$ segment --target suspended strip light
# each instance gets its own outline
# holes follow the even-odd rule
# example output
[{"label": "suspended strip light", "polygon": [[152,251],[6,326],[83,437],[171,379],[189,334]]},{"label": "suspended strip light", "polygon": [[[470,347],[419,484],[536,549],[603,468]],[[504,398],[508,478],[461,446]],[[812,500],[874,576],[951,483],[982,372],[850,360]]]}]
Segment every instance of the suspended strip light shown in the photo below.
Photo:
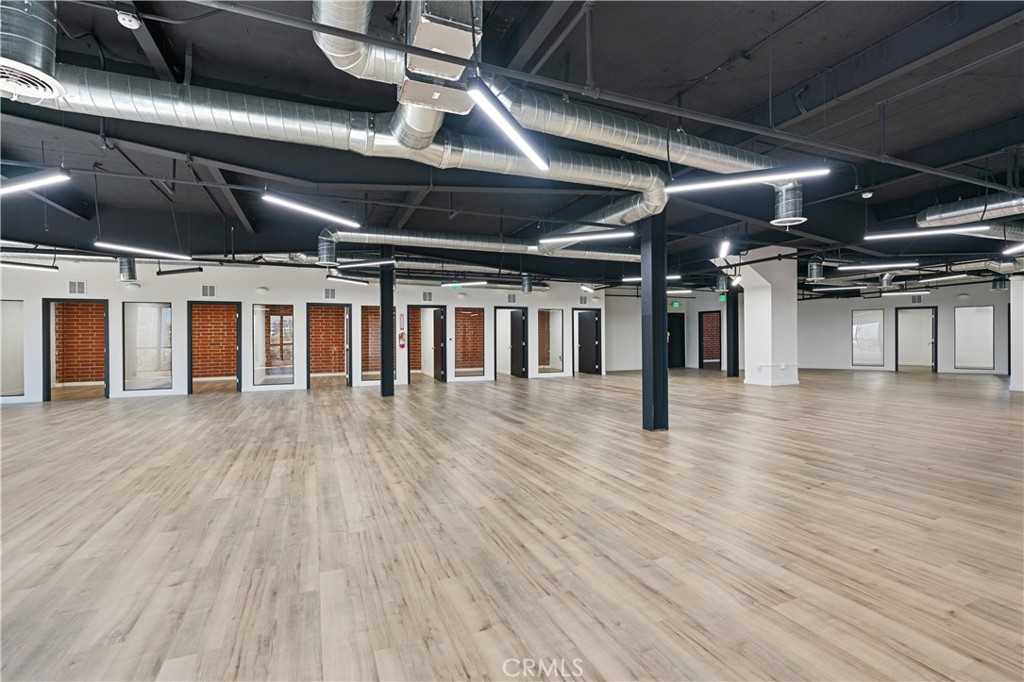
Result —
[{"label": "suspended strip light", "polygon": [[740,275],[733,278],[732,278],[731,282],[731,286],[736,287],[734,286],[738,286],[741,283],[742,279],[742,275]]},{"label": "suspended strip light", "polygon": [[908,268],[916,268],[920,264],[916,261],[911,262],[884,263],[868,264],[860,264],[840,265],[837,269],[841,271],[870,270],[890,270]]},{"label": "suspended strip light", "polygon": [[327,279],[334,281],[338,281],[364,286],[368,286],[369,282],[365,280],[348,277],[343,276],[335,274],[328,274]]},{"label": "suspended strip light", "polygon": [[441,287],[456,288],[474,286],[483,286],[489,283],[486,281],[454,281],[450,282],[441,282]]},{"label": "suspended strip light", "polygon": [[830,169],[826,167],[814,167],[816,168],[792,169],[773,169],[743,173],[732,174],[712,180],[674,184],[665,188],[666,193],[679,193],[722,188],[744,185],[780,182],[810,177],[824,176],[830,174]]},{"label": "suspended strip light", "polygon": [[627,238],[633,237],[635,234],[633,230],[606,230],[605,231],[578,233],[546,237],[539,239],[539,243],[544,244],[592,241]]},{"label": "suspended strip light", "polygon": [[666,293],[671,296],[674,295],[684,295],[693,293],[693,289],[676,289],[672,290],[668,290]]},{"label": "suspended strip light", "polygon": [[384,260],[352,262],[337,264],[334,267],[339,270],[344,269],[352,269],[366,267],[372,267],[392,265],[396,264],[396,259],[386,259]]},{"label": "suspended strip light", "polygon": [[261,198],[265,201],[285,207],[295,211],[326,220],[332,223],[358,229],[362,225],[352,219],[327,212],[290,200],[280,196],[268,193],[264,193]]},{"label": "suspended strip light", "polygon": [[590,293],[594,293],[595,289],[591,286],[586,284],[581,284],[580,287],[584,292]]},{"label": "suspended strip light", "polygon": [[1010,255],[1018,253],[1024,251],[1024,243],[1021,243],[1007,249],[1002,252],[1002,255]]},{"label": "suspended strip light", "polygon": [[158,270],[156,274],[159,276],[172,275],[203,272],[203,267],[199,266],[192,267],[169,270]]},{"label": "suspended strip light", "polygon": [[14,180],[7,180],[0,183],[0,196],[22,191],[26,191],[70,180],[70,175],[67,170],[60,168],[53,170],[49,170],[38,173],[33,173]]},{"label": "suspended strip light", "polygon": [[952,280],[957,279],[965,278],[971,275],[964,273],[966,274],[956,274],[952,275],[929,278],[917,280],[920,283],[928,283]]},{"label": "suspended strip light", "polygon": [[944,235],[986,232],[992,228],[988,225],[977,225],[973,226],[956,227],[936,229],[921,229],[904,231],[871,233],[865,235],[864,240],[868,241],[925,237]]},{"label": "suspended strip light", "polygon": [[13,268],[37,270],[45,270],[54,271],[59,270],[59,267],[55,265],[48,265],[27,263],[15,261],[0,260],[0,265]]},{"label": "suspended strip light", "polygon": [[930,290],[926,289],[922,289],[920,290],[912,290],[900,291],[884,292],[880,295],[885,296],[901,296],[924,295],[931,294]]},{"label": "suspended strip light", "polygon": [[[642,281],[642,276],[631,276],[622,278],[622,282],[626,283],[629,282],[638,282]],[[682,276],[678,274],[673,275],[666,275],[666,281],[676,281],[681,280]]]},{"label": "suspended strip light", "polygon": [[540,170],[547,171],[549,167],[547,162],[541,155],[529,142],[523,130],[483,80],[477,77],[470,77],[467,81],[467,90],[474,101],[499,128],[514,145]]},{"label": "suspended strip light", "polygon": [[867,286],[836,286],[834,287],[825,287],[813,288],[811,292],[818,293],[827,293],[835,291],[860,290],[871,288]]},{"label": "suspended strip light", "polygon": [[121,244],[98,240],[93,243],[93,246],[98,249],[140,254],[148,255],[163,258],[179,260],[192,260],[190,256],[186,255]]},{"label": "suspended strip light", "polygon": [[718,258],[723,259],[729,255],[730,247],[731,246],[729,240],[723,240],[720,246]]}]

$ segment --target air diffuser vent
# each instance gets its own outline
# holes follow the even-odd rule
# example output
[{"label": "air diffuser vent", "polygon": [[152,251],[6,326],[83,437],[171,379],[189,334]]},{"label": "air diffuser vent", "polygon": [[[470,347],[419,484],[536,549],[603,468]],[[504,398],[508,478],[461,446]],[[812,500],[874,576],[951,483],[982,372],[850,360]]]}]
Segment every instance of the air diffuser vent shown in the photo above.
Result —
[{"label": "air diffuser vent", "polygon": [[0,2],[0,31],[3,37],[0,41],[0,90],[10,95],[12,99],[42,100],[62,97],[66,91],[54,77],[56,33],[55,3],[51,2]]},{"label": "air diffuser vent", "polygon": [[511,293],[507,295],[507,302],[510,303],[515,303],[516,301],[516,294],[511,294]]}]

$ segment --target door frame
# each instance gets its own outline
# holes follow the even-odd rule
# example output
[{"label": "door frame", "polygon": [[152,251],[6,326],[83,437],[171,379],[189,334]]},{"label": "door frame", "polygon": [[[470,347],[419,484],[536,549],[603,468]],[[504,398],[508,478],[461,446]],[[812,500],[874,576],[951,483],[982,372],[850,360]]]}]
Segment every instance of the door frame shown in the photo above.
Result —
[{"label": "door frame", "polygon": [[685,344],[686,338],[686,312],[684,311],[677,312],[669,311],[667,314],[669,320],[671,316],[676,315],[682,317],[683,323],[683,337],[682,346],[683,364],[677,368],[670,367],[670,369],[685,369],[686,367],[685,361],[686,357],[686,348]]},{"label": "door frame", "polygon": [[352,303],[333,303],[307,302],[306,307],[306,390],[311,390],[311,327],[310,320],[312,307],[345,308],[345,341],[346,345],[345,352],[346,375],[345,380],[346,387],[352,387],[351,347]]},{"label": "door frame", "polygon": [[[446,327],[448,320],[447,304],[423,303],[421,304],[407,304],[406,308],[407,322],[406,321],[407,332],[409,331],[408,310],[413,308],[420,309],[421,313],[421,318],[420,327],[421,337],[420,341],[422,354],[422,313],[423,309],[442,309]],[[443,363],[442,371],[444,378],[443,383],[447,383],[449,375],[447,371],[448,368],[447,363],[447,327],[442,335],[444,348],[442,353]],[[411,348],[411,335],[406,346],[407,366],[407,383],[411,386],[411,364],[410,360]],[[436,375],[431,377],[437,381]]]},{"label": "door frame", "polygon": [[524,312],[526,323],[526,376],[522,378],[529,379],[529,353],[530,349],[529,336],[529,306],[516,306],[506,305],[504,306],[494,306],[493,313],[494,317],[493,321],[494,325],[493,342],[492,379],[497,381],[497,316],[499,310],[520,310]]},{"label": "door frame", "polygon": [[899,314],[901,310],[932,310],[932,360],[931,369],[933,373],[937,373],[938,363],[938,306],[899,306],[895,308],[895,321],[894,326],[895,330],[894,341],[895,339],[894,360],[894,371],[899,372]]},{"label": "door frame", "polygon": [[109,303],[108,299],[58,297],[58,298],[42,298],[42,329],[43,337],[42,378],[42,402],[49,402],[51,398],[51,356],[53,349],[50,342],[51,328],[50,320],[51,304],[67,302],[102,303],[104,311],[104,398],[109,400],[110,394],[110,330]]},{"label": "door frame", "polygon": [[193,361],[192,342],[193,332],[192,323],[194,305],[209,305],[232,306],[236,309],[236,392],[242,392],[242,324],[241,320],[242,302],[218,301],[198,301],[188,300],[187,305],[187,393],[191,395],[193,391]]},{"label": "door frame", "polygon": [[[720,310],[705,310],[703,311],[697,311],[698,315],[698,368],[703,369],[705,364],[704,351],[704,318],[705,314],[719,314],[719,325],[720,331],[722,323]],[[722,364],[722,344],[720,338],[719,342],[720,350],[719,354],[720,356],[719,361],[720,368]]]},{"label": "door frame", "polygon": [[603,340],[601,332],[601,322],[600,318],[601,308],[591,307],[572,307],[571,310],[573,316],[571,328],[572,344],[573,355],[572,360],[572,374],[574,377],[577,373],[576,331],[577,327],[577,312],[595,312],[598,316],[596,328],[596,336],[598,343],[598,347],[597,360],[598,370],[597,374],[603,374],[603,364],[602,360],[603,350]]}]

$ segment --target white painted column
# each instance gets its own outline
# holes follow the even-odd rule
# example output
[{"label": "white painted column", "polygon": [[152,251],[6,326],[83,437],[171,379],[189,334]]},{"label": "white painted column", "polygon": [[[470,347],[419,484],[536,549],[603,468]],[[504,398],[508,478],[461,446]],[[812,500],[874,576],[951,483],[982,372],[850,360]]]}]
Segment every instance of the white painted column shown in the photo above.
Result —
[{"label": "white painted column", "polygon": [[1011,277],[1010,285],[1010,391],[1024,392],[1024,277]]},{"label": "white painted column", "polygon": [[[744,295],[743,315],[744,359],[744,383],[771,386],[798,385],[797,290],[797,263],[795,259],[784,258],[739,267]],[[779,247],[763,247],[743,255],[743,261],[752,261],[775,256],[787,256],[795,253],[795,249]]]}]

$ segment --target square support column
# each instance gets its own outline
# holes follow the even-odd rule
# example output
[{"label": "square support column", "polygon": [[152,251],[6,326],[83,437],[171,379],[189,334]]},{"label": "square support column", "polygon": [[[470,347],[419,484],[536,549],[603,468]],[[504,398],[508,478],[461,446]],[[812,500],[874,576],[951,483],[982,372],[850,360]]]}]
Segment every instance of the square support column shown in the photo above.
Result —
[{"label": "square support column", "polygon": [[728,377],[739,377],[739,298],[740,292],[732,288],[727,292],[726,301],[726,368]]},{"label": "square support column", "polygon": [[750,251],[743,256],[744,261],[762,261],[751,265],[741,264],[739,268],[744,298],[744,383],[771,386],[798,385],[797,292],[797,263],[794,249],[783,247],[765,247]]},{"label": "square support column", "polygon": [[[393,265],[380,267],[379,280],[380,317],[381,366],[380,388],[382,397],[394,396],[395,378],[395,357],[394,353],[395,339],[394,299],[395,281],[395,270]],[[391,259],[394,254],[394,246],[382,246],[381,251],[381,259]]]},{"label": "square support column", "polygon": [[1010,279],[1010,382],[1009,391],[1024,392],[1024,277],[1016,276]]},{"label": "square support column", "polygon": [[666,279],[667,257],[664,213],[645,219],[641,224],[642,374],[643,428],[647,430],[668,430],[668,347]]}]

